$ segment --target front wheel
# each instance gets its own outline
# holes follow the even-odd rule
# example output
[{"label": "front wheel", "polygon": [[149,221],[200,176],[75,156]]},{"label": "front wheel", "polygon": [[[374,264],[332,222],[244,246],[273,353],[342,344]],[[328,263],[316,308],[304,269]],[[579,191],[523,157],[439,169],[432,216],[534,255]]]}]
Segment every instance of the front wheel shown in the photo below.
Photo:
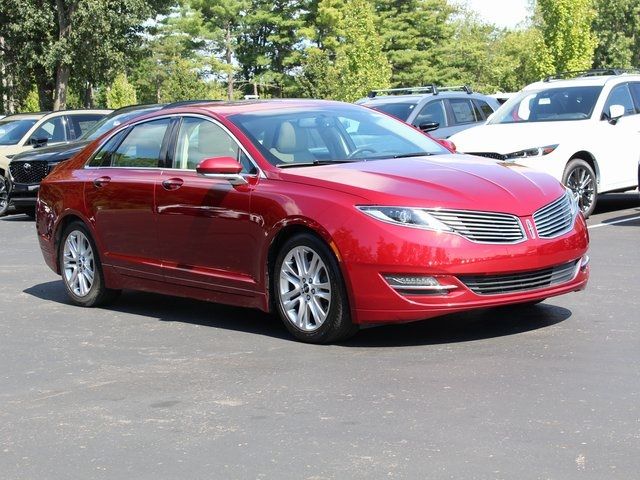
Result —
[{"label": "front wheel", "polygon": [[563,184],[571,190],[578,201],[579,206],[585,218],[589,217],[595,208],[597,197],[597,181],[595,173],[590,165],[585,161],[581,159],[573,159],[566,167],[563,177]]},{"label": "front wheel", "polygon": [[120,291],[105,288],[102,268],[96,247],[86,226],[78,221],[67,226],[62,235],[61,243],[59,251],[59,263],[63,282],[68,295],[73,303],[80,306],[91,307],[102,305],[116,298]]},{"label": "front wheel", "polygon": [[326,343],[343,340],[355,334],[357,328],[351,321],[345,285],[337,261],[331,251],[322,241],[310,234],[299,234],[286,241],[281,249],[274,266],[273,285],[274,298],[277,310],[284,324],[296,339],[310,343]]},{"label": "front wheel", "polygon": [[0,176],[0,216],[5,215],[8,209],[9,205],[9,185],[8,180],[5,176]]}]

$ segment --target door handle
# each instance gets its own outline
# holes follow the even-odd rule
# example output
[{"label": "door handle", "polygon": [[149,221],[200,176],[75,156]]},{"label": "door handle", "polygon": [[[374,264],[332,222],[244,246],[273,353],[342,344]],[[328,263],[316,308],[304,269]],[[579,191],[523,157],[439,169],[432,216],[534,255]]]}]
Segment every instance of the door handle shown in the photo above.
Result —
[{"label": "door handle", "polygon": [[94,179],[93,183],[95,187],[99,188],[104,186],[110,182],[111,178],[108,176],[105,176]]},{"label": "door handle", "polygon": [[170,191],[179,189],[183,184],[184,183],[182,179],[178,178],[173,178],[165,180],[162,183],[163,188]]}]

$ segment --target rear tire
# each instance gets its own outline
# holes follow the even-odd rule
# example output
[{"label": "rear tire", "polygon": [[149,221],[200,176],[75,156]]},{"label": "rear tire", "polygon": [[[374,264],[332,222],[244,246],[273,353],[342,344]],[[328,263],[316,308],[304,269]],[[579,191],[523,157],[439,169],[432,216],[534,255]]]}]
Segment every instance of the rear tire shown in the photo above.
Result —
[{"label": "rear tire", "polygon": [[297,234],[285,242],[276,258],[272,278],[272,289],[276,309],[285,326],[296,339],[304,342],[321,344],[339,341],[353,336],[359,328],[351,322],[349,305],[345,286],[337,260],[331,251],[321,240],[310,234]]},{"label": "rear tire", "polygon": [[584,160],[577,158],[570,161],[567,166],[563,175],[562,183],[572,191],[578,200],[579,207],[585,218],[589,217],[595,208],[597,200],[597,179],[594,171],[590,165]]},{"label": "rear tire", "polygon": [[106,288],[101,264],[96,246],[87,227],[82,222],[71,222],[63,232],[59,248],[59,262],[62,279],[69,298],[74,304],[85,307],[93,307],[103,305],[112,301],[119,295],[120,291]]}]

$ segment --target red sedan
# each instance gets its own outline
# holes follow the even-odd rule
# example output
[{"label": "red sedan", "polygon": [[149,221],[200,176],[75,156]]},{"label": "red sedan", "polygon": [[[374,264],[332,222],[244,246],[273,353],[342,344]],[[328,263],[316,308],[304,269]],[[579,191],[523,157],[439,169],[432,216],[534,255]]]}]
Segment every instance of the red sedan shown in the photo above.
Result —
[{"label": "red sedan", "polygon": [[116,128],[51,173],[41,185],[37,207],[37,232],[46,263],[61,276],[71,301],[81,306],[96,306],[112,299],[122,289],[145,290],[277,312],[290,332],[300,340],[319,343],[335,341],[351,336],[360,325],[415,321],[458,311],[518,303],[535,303],[549,297],[583,289],[588,281],[588,231],[573,196],[551,177],[522,167],[454,154],[406,124],[363,107],[334,102],[301,100],[200,104],[156,112]]}]

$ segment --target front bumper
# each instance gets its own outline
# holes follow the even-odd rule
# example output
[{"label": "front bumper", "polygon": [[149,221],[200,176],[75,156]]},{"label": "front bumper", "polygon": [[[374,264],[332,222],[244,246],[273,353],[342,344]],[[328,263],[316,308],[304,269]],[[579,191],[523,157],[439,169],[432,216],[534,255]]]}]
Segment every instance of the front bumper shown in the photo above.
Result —
[{"label": "front bumper", "polygon": [[16,207],[35,207],[40,184],[29,185],[25,184],[16,184],[10,181],[9,202]]},{"label": "front bumper", "polygon": [[[583,216],[577,215],[572,231],[553,239],[531,239],[515,244],[488,244],[474,243],[455,235],[418,230],[399,226],[387,226],[377,234],[366,235],[370,240],[363,241],[340,251],[348,283],[354,321],[359,324],[409,322],[467,310],[535,301],[584,289],[589,278],[589,267],[586,255],[588,247],[588,234]],[[575,271],[561,282],[510,293],[477,294],[461,280],[469,276],[528,274],[553,267],[565,265],[574,261]],[[439,294],[407,294],[391,287],[384,277],[390,275],[433,276],[442,285],[455,287]],[[367,228],[378,227],[369,222]]]}]

